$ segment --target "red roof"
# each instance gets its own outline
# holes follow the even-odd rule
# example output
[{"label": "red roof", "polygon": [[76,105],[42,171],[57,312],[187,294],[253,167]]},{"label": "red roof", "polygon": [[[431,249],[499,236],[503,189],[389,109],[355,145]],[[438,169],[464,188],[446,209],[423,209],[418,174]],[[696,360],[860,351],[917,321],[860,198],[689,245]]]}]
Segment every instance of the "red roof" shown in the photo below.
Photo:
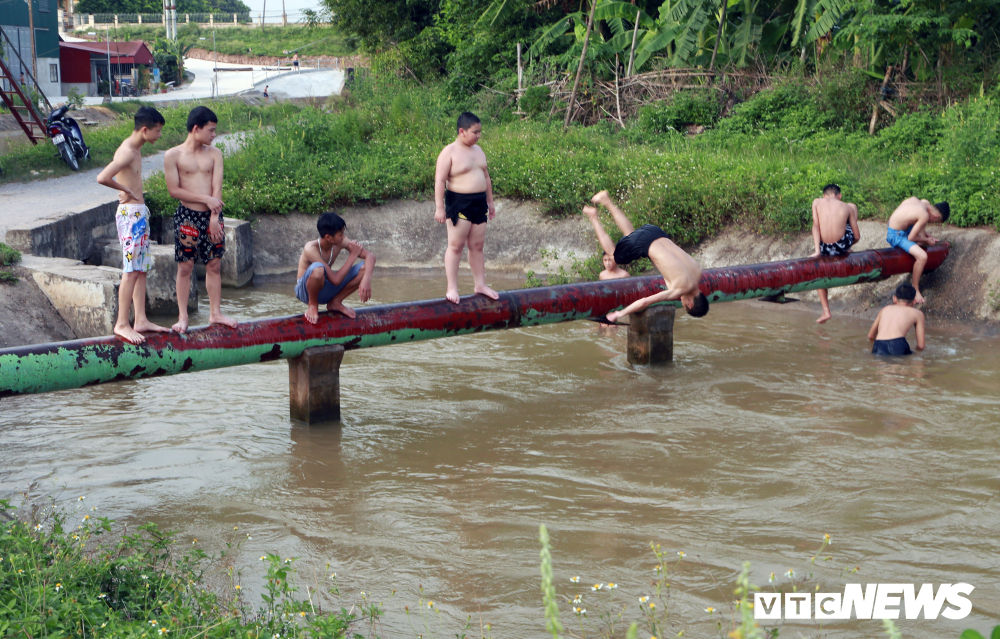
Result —
[{"label": "red roof", "polygon": [[[118,59],[116,63],[153,64],[154,60],[151,52],[143,41],[130,41],[126,42],[110,42],[110,54],[113,59]],[[106,42],[59,42],[60,48],[83,51],[108,56],[109,44]]]}]

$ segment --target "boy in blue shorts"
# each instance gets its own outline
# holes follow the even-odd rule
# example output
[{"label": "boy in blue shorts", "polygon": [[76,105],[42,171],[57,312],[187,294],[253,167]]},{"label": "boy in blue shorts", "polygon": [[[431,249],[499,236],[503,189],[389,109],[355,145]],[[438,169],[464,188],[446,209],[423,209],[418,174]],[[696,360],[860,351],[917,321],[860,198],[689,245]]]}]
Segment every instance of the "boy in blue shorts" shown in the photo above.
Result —
[{"label": "boy in blue shorts", "polygon": [[912,285],[915,290],[914,304],[923,304],[925,300],[920,291],[919,281],[927,261],[927,253],[921,245],[934,245],[939,241],[925,232],[927,223],[942,223],[947,220],[950,214],[950,207],[946,201],[932,205],[929,201],[911,197],[902,202],[888,219],[887,241],[890,246],[900,248],[914,257],[915,261],[912,274]]},{"label": "boy in blue shorts", "polygon": [[[295,292],[299,300],[309,306],[303,317],[312,324],[318,323],[319,304],[326,304],[327,310],[339,312],[349,318],[356,317],[355,311],[343,304],[344,299],[356,290],[362,302],[367,302],[371,296],[371,279],[376,259],[372,253],[345,237],[346,223],[340,216],[332,212],[324,212],[317,221],[319,239],[307,242],[300,257]],[[348,251],[348,258],[340,269],[335,271],[331,268],[338,255],[344,250]],[[363,264],[355,263],[359,257],[364,260]]]}]

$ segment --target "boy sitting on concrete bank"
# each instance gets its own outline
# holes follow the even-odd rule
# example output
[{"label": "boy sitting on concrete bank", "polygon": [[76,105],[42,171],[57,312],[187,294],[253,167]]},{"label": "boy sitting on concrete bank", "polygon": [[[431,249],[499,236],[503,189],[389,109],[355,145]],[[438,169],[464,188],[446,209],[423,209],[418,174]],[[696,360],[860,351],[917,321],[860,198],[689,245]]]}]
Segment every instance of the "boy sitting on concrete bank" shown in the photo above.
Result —
[{"label": "boy sitting on concrete bank", "polygon": [[880,310],[868,334],[868,339],[873,342],[872,354],[881,355],[899,356],[912,354],[906,336],[910,329],[915,327],[917,351],[925,348],[925,317],[923,312],[913,307],[916,294],[915,287],[904,283],[897,287],[892,304]]},{"label": "boy sitting on concrete bank", "polygon": [[[171,330],[152,323],[147,319],[145,306],[146,274],[152,264],[149,249],[149,212],[144,202],[142,178],[142,166],[141,147],[147,143],[153,144],[160,138],[165,119],[156,109],[144,106],[139,108],[134,117],[134,131],[118,148],[111,163],[98,175],[97,182],[119,191],[119,206],[115,215],[115,221],[123,253],[123,274],[119,292],[118,318],[112,332],[135,345],[146,340],[140,332],[167,332]],[[129,312],[133,303],[135,316],[134,328],[129,325]]]},{"label": "boy sitting on concrete bank", "polygon": [[[343,304],[344,299],[357,289],[361,302],[367,302],[371,297],[371,279],[376,260],[375,256],[357,243],[346,238],[346,222],[338,215],[332,212],[324,212],[316,222],[320,239],[306,243],[299,261],[295,293],[299,300],[309,305],[303,317],[312,324],[318,323],[319,304],[326,304],[327,310],[339,312],[349,318],[356,318],[356,312]],[[340,269],[335,272],[331,267],[338,255],[346,249],[348,258]],[[363,264],[355,263],[358,257],[364,260]]]},{"label": "boy sitting on concrete bank", "polygon": [[[829,184],[824,187],[821,198],[814,199],[812,206],[813,224],[812,230],[815,252],[809,257],[828,256],[833,257],[849,254],[851,248],[860,238],[860,230],[858,224],[858,212],[856,204],[841,202],[841,188],[835,184]],[[821,324],[832,318],[829,305],[827,289],[818,289],[822,310],[821,316],[815,321]]]}]

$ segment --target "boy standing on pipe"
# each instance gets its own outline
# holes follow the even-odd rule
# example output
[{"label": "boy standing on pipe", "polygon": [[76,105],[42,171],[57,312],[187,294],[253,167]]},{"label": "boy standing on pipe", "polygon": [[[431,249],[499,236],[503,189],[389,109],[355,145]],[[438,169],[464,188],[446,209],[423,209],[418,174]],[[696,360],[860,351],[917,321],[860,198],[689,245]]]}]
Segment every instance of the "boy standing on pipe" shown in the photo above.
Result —
[{"label": "boy standing on pipe", "polygon": [[914,257],[915,261],[912,273],[912,285],[915,290],[914,304],[923,304],[925,300],[920,291],[919,281],[928,259],[927,253],[922,246],[933,246],[939,241],[925,232],[927,223],[942,223],[947,220],[950,214],[950,205],[945,201],[933,205],[927,200],[910,197],[902,202],[891,215],[888,222],[887,239],[889,245],[904,250]]},{"label": "boy standing on pipe", "polygon": [[[830,183],[824,187],[821,198],[814,199],[812,206],[813,223],[812,230],[815,252],[808,257],[827,256],[839,256],[848,254],[851,248],[860,238],[857,205],[841,202],[841,191],[838,185]],[[822,314],[816,321],[821,324],[832,318],[829,306],[827,289],[819,289],[818,292],[822,308]]]},{"label": "boy standing on pipe", "polygon": [[[171,330],[152,323],[147,319],[145,306],[146,274],[151,265],[149,250],[149,213],[143,198],[141,147],[146,143],[154,143],[160,138],[165,119],[156,109],[144,106],[139,108],[134,117],[134,131],[118,148],[111,163],[98,176],[96,182],[119,191],[119,206],[114,217],[123,253],[123,273],[119,293],[118,317],[113,332],[133,344],[143,343],[145,339],[141,332],[167,332]],[[134,328],[129,325],[129,311],[133,304],[135,315]]]},{"label": "boy standing on pipe", "polygon": [[208,107],[198,106],[190,112],[187,121],[188,137],[182,144],[167,151],[164,158],[164,173],[169,195],[180,201],[174,216],[175,242],[175,260],[178,264],[176,284],[179,318],[172,328],[181,334],[187,331],[189,321],[187,307],[191,279],[196,259],[206,265],[206,286],[210,303],[209,322],[236,328],[237,322],[221,313],[221,259],[225,252],[225,237],[221,196],[223,177],[223,156],[221,150],[210,145],[216,137],[217,117]]},{"label": "boy standing on pipe", "polygon": [[[343,304],[344,299],[357,289],[361,302],[367,302],[371,297],[371,279],[376,260],[375,256],[357,243],[346,238],[346,222],[338,215],[329,211],[322,214],[317,221],[319,239],[307,242],[300,257],[295,292],[299,300],[309,305],[303,317],[311,324],[317,324],[319,315],[318,304],[326,304],[327,310],[338,312],[352,319],[356,317],[355,311]],[[348,250],[348,258],[338,270],[334,271],[331,266],[340,253]],[[359,257],[365,261],[362,265],[355,262]]]},{"label": "boy standing on pipe", "polygon": [[445,265],[447,281],[446,298],[453,303],[459,303],[458,280],[459,263],[466,244],[469,250],[469,263],[475,283],[474,292],[495,300],[500,296],[486,284],[483,248],[487,222],[495,217],[496,213],[486,156],[478,144],[482,128],[479,118],[470,112],[463,112],[457,119],[458,134],[456,140],[441,151],[436,164],[435,187],[435,221],[447,226],[448,244],[445,255]]},{"label": "boy standing on pipe", "polygon": [[620,311],[609,313],[606,318],[612,322],[620,318],[643,310],[654,303],[679,300],[692,317],[703,317],[709,311],[709,303],[699,289],[702,269],[694,259],[670,240],[668,235],[661,228],[648,224],[635,229],[627,217],[615,204],[605,190],[592,197],[592,203],[604,206],[611,214],[624,236],[617,244],[612,241],[598,218],[598,209],[586,205],[583,210],[593,226],[605,254],[613,255],[616,264],[625,265],[641,258],[648,257],[661,274],[667,286],[667,290],[636,301]]}]

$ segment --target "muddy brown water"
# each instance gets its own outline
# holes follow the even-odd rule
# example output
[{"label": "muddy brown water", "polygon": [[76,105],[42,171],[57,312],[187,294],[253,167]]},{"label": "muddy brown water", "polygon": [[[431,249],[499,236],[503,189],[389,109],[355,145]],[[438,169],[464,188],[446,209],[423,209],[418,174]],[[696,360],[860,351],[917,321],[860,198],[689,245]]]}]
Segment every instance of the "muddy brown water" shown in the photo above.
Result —
[{"label": "muddy brown water", "polygon": [[[81,494],[105,516],[133,524],[153,520],[215,551],[235,534],[251,533],[238,558],[250,603],[258,605],[263,552],[297,557],[304,586],[335,570],[348,607],[364,591],[385,602],[384,636],[454,636],[469,614],[478,637],[480,617],[498,637],[541,637],[545,633],[539,594],[538,525],[550,527],[557,589],[564,595],[583,593],[591,624],[613,596],[633,618],[639,596],[651,594],[654,541],[672,558],[672,630],[690,638],[720,636],[704,608],[714,607],[731,620],[732,585],[743,561],[751,561],[753,581],[769,589],[769,573],[805,575],[824,534],[831,534],[830,561],[819,561],[808,587],[842,593],[844,583],[972,583],[973,613],[964,621],[898,620],[905,637],[954,638],[967,626],[985,631],[999,622],[1000,360],[1000,339],[932,324],[925,353],[905,359],[877,360],[868,355],[867,322],[840,317],[820,328],[803,309],[748,303],[715,305],[705,321],[678,317],[673,366],[635,370],[625,362],[625,332],[580,322],[349,352],[342,369],[343,426],[306,427],[288,420],[286,363],[277,362],[14,399],[0,402],[0,489],[7,497],[30,486],[36,495],[65,489],[67,500]],[[225,311],[244,319],[302,312],[286,285],[225,292]],[[428,298],[443,294],[440,273],[387,273],[375,283],[376,303]],[[882,634],[881,622],[850,620],[821,627],[814,622],[785,622],[781,636],[871,637]],[[429,633],[416,613],[421,587],[441,612],[428,615]],[[596,582],[620,584],[613,593],[591,593]],[[496,287],[519,288],[520,281],[495,278]],[[580,633],[566,605],[563,622]]]}]

